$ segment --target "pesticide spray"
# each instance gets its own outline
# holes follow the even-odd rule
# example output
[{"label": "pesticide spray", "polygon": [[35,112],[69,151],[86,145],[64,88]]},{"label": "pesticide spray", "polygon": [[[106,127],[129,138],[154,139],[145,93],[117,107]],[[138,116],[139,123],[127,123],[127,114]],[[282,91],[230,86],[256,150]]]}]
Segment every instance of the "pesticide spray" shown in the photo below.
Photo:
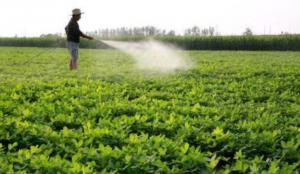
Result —
[{"label": "pesticide spray", "polygon": [[166,44],[158,41],[152,40],[136,42],[130,42],[108,41],[101,41],[111,46],[121,50],[127,53],[132,56],[135,60],[138,67],[142,69],[154,71],[162,73],[167,73],[172,72],[176,70],[189,70],[192,66],[192,62],[188,55],[175,46],[170,44]]},{"label": "pesticide spray", "polygon": [[[119,49],[127,53],[134,58],[137,64],[138,68],[149,70],[161,73],[167,73],[172,72],[178,70],[187,70],[192,68],[193,63],[187,54],[179,48],[173,45],[164,43],[158,41],[152,40],[136,42],[130,42],[110,41],[106,41],[95,39],[115,48]],[[36,58],[40,55],[62,43],[65,41],[60,41],[60,42],[48,48],[42,52],[31,58],[21,63],[27,63],[32,60]]]}]

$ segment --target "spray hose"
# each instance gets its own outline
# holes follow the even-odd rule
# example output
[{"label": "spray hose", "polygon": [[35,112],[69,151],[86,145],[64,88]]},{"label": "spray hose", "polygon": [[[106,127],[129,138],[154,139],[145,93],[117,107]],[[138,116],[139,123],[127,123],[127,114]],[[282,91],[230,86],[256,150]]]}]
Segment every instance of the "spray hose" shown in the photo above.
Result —
[{"label": "spray hose", "polygon": [[62,41],[61,41],[50,47],[49,47],[36,55],[22,62],[14,64],[12,65],[25,64],[31,61],[44,53],[50,50],[51,49],[52,49],[62,43],[66,41],[64,40]]}]

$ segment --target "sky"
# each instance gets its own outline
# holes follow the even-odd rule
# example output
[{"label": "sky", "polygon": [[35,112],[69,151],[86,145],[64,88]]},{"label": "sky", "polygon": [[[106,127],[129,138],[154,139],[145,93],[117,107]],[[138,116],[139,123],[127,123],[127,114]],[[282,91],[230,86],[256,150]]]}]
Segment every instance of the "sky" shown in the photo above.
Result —
[{"label": "sky", "polygon": [[79,22],[80,28],[82,32],[92,31],[104,28],[133,27],[139,27],[151,25],[161,29],[175,30],[177,34],[183,34],[184,30],[192,27],[196,25],[202,28],[215,27],[217,31],[223,35],[239,35],[243,33],[247,27],[251,28],[254,34],[280,34],[281,32],[300,33],[300,0],[150,0],[58,0],[0,0],[0,37],[12,37],[16,36],[37,37],[42,34],[57,33],[63,33],[65,27],[70,19],[72,9],[79,8],[85,13]]}]

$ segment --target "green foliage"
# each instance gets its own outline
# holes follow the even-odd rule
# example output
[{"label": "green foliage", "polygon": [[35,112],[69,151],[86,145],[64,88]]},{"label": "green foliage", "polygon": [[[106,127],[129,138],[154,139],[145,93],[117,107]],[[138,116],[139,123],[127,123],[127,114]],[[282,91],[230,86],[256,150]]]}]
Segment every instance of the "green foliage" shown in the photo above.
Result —
[{"label": "green foliage", "polygon": [[179,71],[164,75],[138,69],[131,58],[126,54],[116,50],[79,50],[78,71],[68,71],[69,56],[66,49],[55,49],[27,64],[11,66],[11,63],[19,63],[43,49],[37,48],[0,48],[0,173],[254,173],[300,173],[300,127],[299,123],[300,61],[298,52],[271,52],[191,51],[187,52],[194,61],[194,68],[187,71]]},{"label": "green foliage", "polygon": [[[209,36],[211,37],[203,36],[164,36],[152,37],[155,39],[163,42],[172,44],[187,50],[255,50],[292,51],[300,51],[300,47],[298,43],[300,42],[300,35],[274,35],[272,36]],[[49,47],[65,39],[60,37],[58,38],[0,38],[0,46],[30,47]],[[96,40],[90,41],[85,39],[81,39],[80,48],[91,48],[112,49],[108,44],[103,43]],[[97,38],[103,40],[130,41],[139,41],[148,40],[150,37],[138,36],[123,36],[125,37]],[[65,47],[65,43],[59,45],[56,47]]]}]

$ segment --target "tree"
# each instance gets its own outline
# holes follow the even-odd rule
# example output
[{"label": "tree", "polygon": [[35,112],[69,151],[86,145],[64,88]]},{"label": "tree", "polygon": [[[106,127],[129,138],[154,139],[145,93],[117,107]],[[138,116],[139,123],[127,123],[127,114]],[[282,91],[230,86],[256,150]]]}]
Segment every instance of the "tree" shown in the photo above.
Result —
[{"label": "tree", "polygon": [[252,30],[250,28],[246,28],[245,33],[244,31],[243,35],[248,36],[252,36],[253,34]]},{"label": "tree", "polygon": [[194,26],[191,30],[192,37],[193,36],[199,36],[200,34],[200,28],[196,26]]},{"label": "tree", "polygon": [[191,29],[186,29],[184,33],[184,36],[191,36]]},{"label": "tree", "polygon": [[215,28],[213,27],[209,27],[208,31],[210,36],[213,36],[215,31]]},{"label": "tree", "polygon": [[167,36],[176,36],[176,34],[174,30],[170,30],[167,34]]},{"label": "tree", "polygon": [[288,32],[283,32],[282,30],[281,35],[290,35],[290,33]]},{"label": "tree", "polygon": [[56,37],[60,37],[62,36],[58,33],[53,34],[49,33],[51,34],[43,34],[39,36],[42,37],[47,38]]},{"label": "tree", "polygon": [[194,26],[194,27],[186,29],[184,33],[185,36],[200,36],[201,32],[200,33],[200,28],[198,26]]},{"label": "tree", "polygon": [[205,28],[201,30],[201,34],[204,36],[208,36],[209,32],[209,30]]}]

